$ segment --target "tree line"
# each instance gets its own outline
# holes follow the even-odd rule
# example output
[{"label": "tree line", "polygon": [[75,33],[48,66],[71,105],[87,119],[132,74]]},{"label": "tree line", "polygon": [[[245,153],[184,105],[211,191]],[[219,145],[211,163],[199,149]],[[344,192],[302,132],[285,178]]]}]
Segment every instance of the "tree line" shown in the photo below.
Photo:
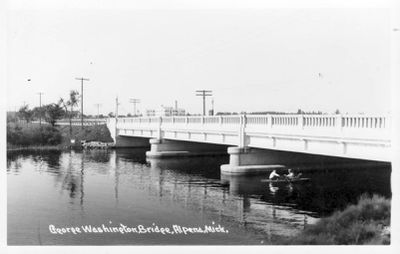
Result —
[{"label": "tree line", "polygon": [[28,105],[21,106],[17,112],[17,118],[25,121],[29,123],[40,118],[47,122],[53,126],[55,125],[56,121],[62,118],[67,118],[72,119],[78,115],[78,111],[73,110],[78,105],[79,101],[79,93],[75,90],[71,90],[67,99],[62,98],[61,97],[57,103],[52,103],[44,105],[30,109]]},{"label": "tree line", "polygon": [[[40,107],[29,108],[28,105],[21,106],[17,112],[7,112],[7,144],[12,148],[18,147],[55,146],[66,144],[70,144],[71,139],[84,140],[90,139],[94,140],[98,140],[111,143],[112,139],[106,126],[92,126],[82,130],[79,128],[73,128],[71,120],[79,116],[79,112],[78,105],[80,101],[80,94],[75,90],[71,90],[66,98],[61,98],[56,102],[43,105]],[[56,126],[57,121],[61,119],[69,119],[69,126]],[[47,122],[48,124],[42,125],[29,123],[39,120],[40,118],[42,122]]]}]

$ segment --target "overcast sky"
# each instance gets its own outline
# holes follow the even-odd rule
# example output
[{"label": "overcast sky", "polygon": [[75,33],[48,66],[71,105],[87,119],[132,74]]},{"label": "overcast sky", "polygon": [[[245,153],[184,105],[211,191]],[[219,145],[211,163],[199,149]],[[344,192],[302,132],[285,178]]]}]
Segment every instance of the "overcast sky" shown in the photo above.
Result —
[{"label": "overcast sky", "polygon": [[320,110],[332,113],[336,108],[344,112],[387,113],[390,109],[389,69],[390,65],[389,10],[382,8],[267,8],[260,6],[230,8],[225,3],[212,7],[180,5],[180,8],[173,8],[157,1],[151,1],[154,5],[113,8],[110,1],[100,1],[105,5],[82,4],[80,9],[60,4],[44,1],[34,5],[27,1],[16,1],[8,11],[7,44],[7,99],[8,109],[13,110],[26,102],[32,107],[39,104],[39,92],[43,92],[42,103],[56,102],[60,97],[67,97],[71,89],[80,90],[80,83],[74,78],[83,76],[91,80],[85,84],[85,113],[93,114],[97,112],[96,103],[102,103],[101,112],[106,114],[115,110],[115,96],[119,97],[121,114],[131,113],[133,107],[128,98],[140,98],[139,110],[158,108],[161,104],[173,106],[175,99],[181,107],[192,113],[200,113],[202,109],[201,99],[195,96],[195,90],[202,89],[213,90],[216,111],[275,111]]}]

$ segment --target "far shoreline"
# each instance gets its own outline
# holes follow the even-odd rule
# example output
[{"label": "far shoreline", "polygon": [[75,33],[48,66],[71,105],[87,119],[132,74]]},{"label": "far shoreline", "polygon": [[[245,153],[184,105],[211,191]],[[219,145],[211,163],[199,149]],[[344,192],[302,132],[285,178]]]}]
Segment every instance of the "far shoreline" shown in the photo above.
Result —
[{"label": "far shoreline", "polygon": [[72,150],[73,148],[68,146],[56,145],[39,145],[25,146],[21,146],[7,145],[6,151],[8,152],[17,151],[31,151],[35,150],[46,151],[55,151],[53,150],[61,151]]},{"label": "far shoreline", "polygon": [[72,126],[72,130],[67,126],[58,126],[50,127],[50,125],[44,126],[43,127],[34,123],[23,125],[16,123],[7,123],[7,141],[6,152],[25,151],[62,151],[79,150],[83,149],[82,142],[93,141],[108,143],[113,141],[110,135],[108,128],[104,125],[99,125],[87,126],[83,129],[79,126]]}]

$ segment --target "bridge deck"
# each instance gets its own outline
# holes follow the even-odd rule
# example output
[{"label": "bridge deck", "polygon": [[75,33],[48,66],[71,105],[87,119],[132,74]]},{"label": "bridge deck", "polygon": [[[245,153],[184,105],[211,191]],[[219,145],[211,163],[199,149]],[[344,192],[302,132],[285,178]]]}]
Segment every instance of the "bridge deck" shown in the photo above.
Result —
[{"label": "bridge deck", "polygon": [[108,119],[107,123],[111,131],[115,130],[114,135],[153,138],[212,143],[245,147],[251,147],[301,152],[355,158],[390,161],[390,118],[386,116],[358,115],[233,115],[228,116],[202,116],[180,117],[157,117]]}]

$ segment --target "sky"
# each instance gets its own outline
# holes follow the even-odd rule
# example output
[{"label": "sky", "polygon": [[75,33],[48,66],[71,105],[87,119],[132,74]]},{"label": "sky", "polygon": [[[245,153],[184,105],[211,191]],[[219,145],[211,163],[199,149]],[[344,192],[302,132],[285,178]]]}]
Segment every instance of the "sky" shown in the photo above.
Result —
[{"label": "sky", "polygon": [[[196,1],[174,1],[176,5],[166,5],[164,1],[139,2],[136,6],[123,1],[102,1],[96,5],[91,1],[78,2],[74,1],[26,1],[18,0],[9,5],[7,24],[7,62],[6,66],[7,110],[17,109],[25,103],[32,107],[39,105],[39,92],[43,93],[42,104],[57,102],[60,97],[67,98],[71,89],[80,90],[80,83],[75,77],[83,77],[91,79],[84,84],[85,114],[97,114],[96,104],[101,103],[100,113],[106,114],[115,110],[115,99],[118,95],[120,114],[132,113],[134,107],[129,101],[130,97],[140,99],[139,110],[156,109],[161,105],[173,106],[176,99],[179,106],[191,113],[202,113],[202,99],[195,96],[195,90],[213,90],[215,112],[256,111],[279,111],[296,112],[298,108],[307,111],[318,110],[332,114],[338,108],[341,112],[382,114],[390,112],[390,14],[387,8],[346,8],[335,8],[318,5],[312,8],[265,6],[257,1],[251,1],[251,6],[229,5],[223,1],[215,1],[216,5],[202,6]],[[211,98],[207,98],[207,110],[211,105]]]}]

